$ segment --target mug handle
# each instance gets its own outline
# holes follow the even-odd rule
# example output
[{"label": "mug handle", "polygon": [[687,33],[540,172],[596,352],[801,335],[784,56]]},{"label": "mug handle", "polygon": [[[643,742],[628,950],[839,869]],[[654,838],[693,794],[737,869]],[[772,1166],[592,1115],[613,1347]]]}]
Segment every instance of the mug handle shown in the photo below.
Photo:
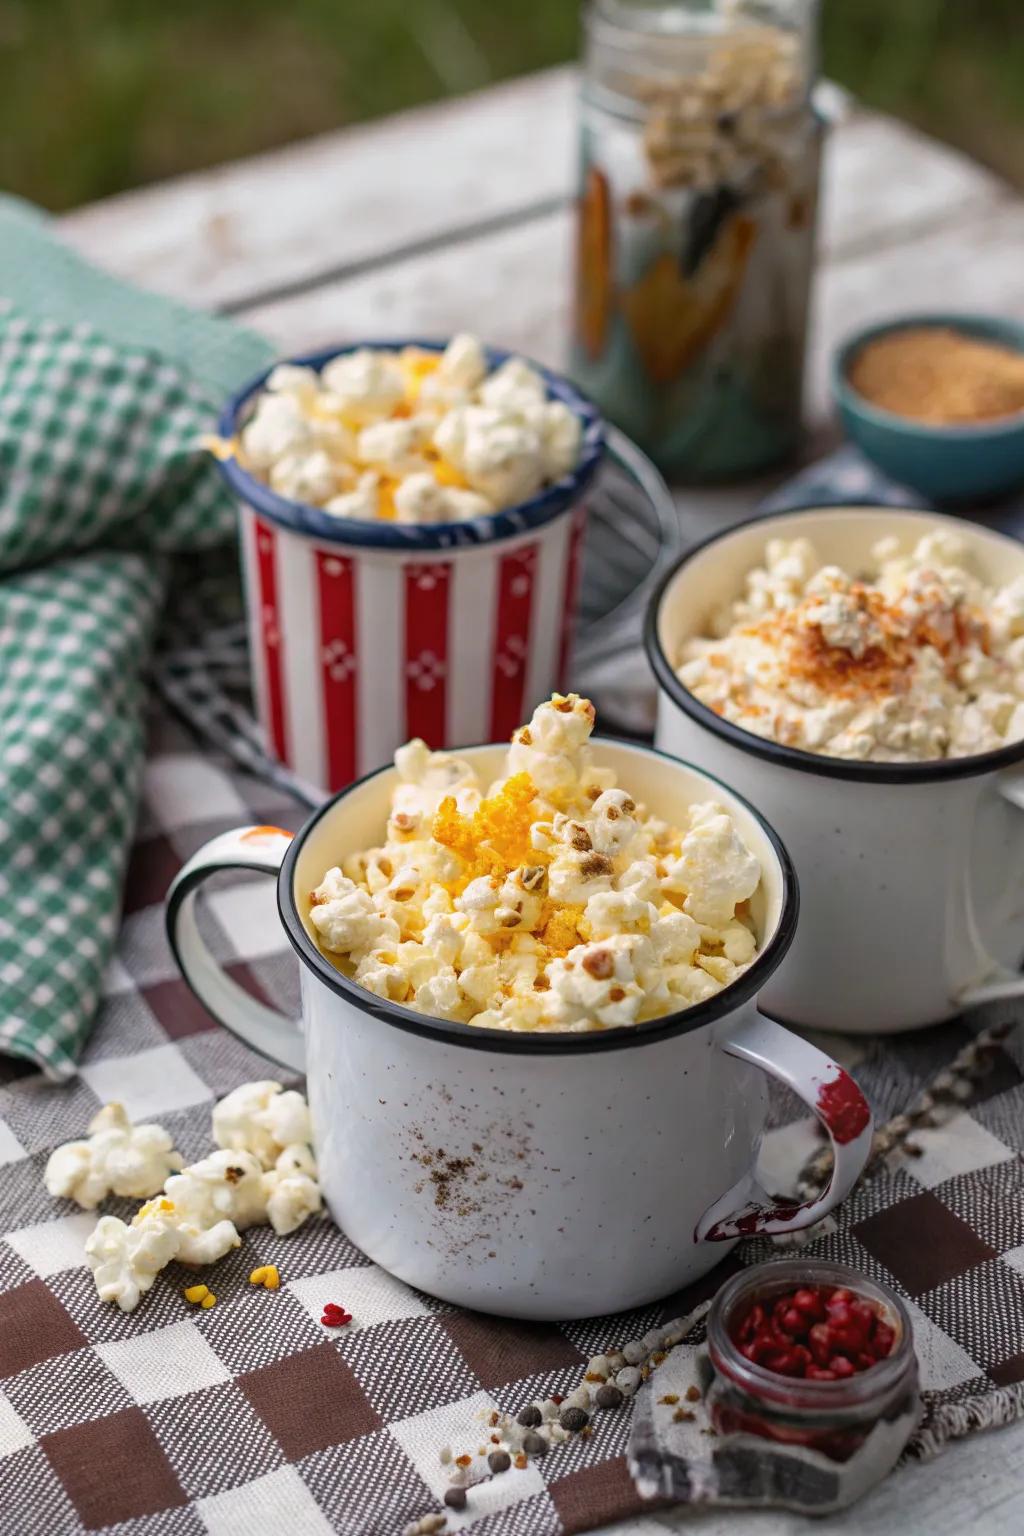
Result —
[{"label": "mug handle", "polygon": [[305,1071],[305,1051],[300,1023],[256,1000],[227,974],[210,950],[200,932],[195,911],[198,888],[211,874],[227,870],[253,870],[272,876],[277,875],[293,834],[275,826],[250,826],[233,830],[212,839],[197,851],[180,870],[168,892],[165,915],[167,937],[175,959],[188,986],[212,1015],[252,1048],[289,1069]]},{"label": "mug handle", "polygon": [[[1024,997],[1024,973],[1014,972],[993,961],[990,976],[994,978],[963,989],[957,994],[956,1001],[964,1010],[990,1002]],[[995,787],[998,794],[1010,805],[1019,810],[1024,810],[1024,770],[1014,769],[1006,772],[997,779]]]},{"label": "mug handle", "polygon": [[724,1241],[757,1234],[772,1235],[803,1229],[816,1223],[834,1209],[854,1187],[872,1147],[873,1121],[869,1105],[856,1083],[838,1063],[790,1031],[759,1014],[752,1013],[727,1026],[717,1045],[727,1054],[749,1062],[792,1089],[812,1110],[830,1137],[834,1160],[830,1182],[818,1199],[798,1204],[762,1205],[749,1198],[749,1176],[708,1207],[695,1228],[695,1241]]}]

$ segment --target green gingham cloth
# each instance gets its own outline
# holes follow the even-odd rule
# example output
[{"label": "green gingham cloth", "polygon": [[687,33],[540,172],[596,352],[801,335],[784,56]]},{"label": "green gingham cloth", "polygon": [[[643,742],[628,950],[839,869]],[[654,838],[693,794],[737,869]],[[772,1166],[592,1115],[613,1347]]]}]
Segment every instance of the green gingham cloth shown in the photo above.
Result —
[{"label": "green gingham cloth", "polygon": [[263,339],[174,303],[131,290],[86,265],[54,240],[45,220],[21,204],[0,200],[0,1051],[33,1061],[54,1079],[70,1077],[92,1021],[118,925],[122,876],[133,826],[143,757],[142,708],[147,663],[177,555],[200,555],[234,539],[235,506],[197,440],[210,428],[225,392],[268,357]]}]

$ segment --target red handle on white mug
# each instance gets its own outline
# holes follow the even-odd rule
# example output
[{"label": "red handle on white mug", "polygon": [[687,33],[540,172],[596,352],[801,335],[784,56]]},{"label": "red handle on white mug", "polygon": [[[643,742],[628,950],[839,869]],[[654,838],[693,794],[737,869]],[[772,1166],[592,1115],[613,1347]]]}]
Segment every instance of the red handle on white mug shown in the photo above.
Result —
[{"label": "red handle on white mug", "polygon": [[812,1226],[832,1211],[850,1192],[863,1169],[871,1149],[874,1122],[868,1102],[852,1078],[838,1063],[792,1032],[759,1014],[748,1014],[729,1027],[718,1043],[723,1052],[748,1062],[790,1087],[812,1110],[830,1138],[834,1159],[830,1182],[819,1198],[801,1203],[761,1203],[751,1199],[749,1177],[733,1187],[704,1212],[695,1230],[695,1240],[729,1241],[741,1236],[780,1234]]}]

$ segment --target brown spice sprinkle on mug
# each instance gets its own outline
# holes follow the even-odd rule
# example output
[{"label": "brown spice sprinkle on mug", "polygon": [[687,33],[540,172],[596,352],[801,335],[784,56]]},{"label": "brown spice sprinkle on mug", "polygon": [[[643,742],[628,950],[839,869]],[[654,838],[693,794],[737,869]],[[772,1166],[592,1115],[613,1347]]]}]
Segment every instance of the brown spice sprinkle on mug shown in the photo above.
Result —
[{"label": "brown spice sprinkle on mug", "polygon": [[944,326],[919,326],[891,331],[867,341],[854,356],[848,368],[848,382],[870,404],[909,419],[935,425],[950,425],[989,421],[1024,412],[1024,355],[1010,347]]}]

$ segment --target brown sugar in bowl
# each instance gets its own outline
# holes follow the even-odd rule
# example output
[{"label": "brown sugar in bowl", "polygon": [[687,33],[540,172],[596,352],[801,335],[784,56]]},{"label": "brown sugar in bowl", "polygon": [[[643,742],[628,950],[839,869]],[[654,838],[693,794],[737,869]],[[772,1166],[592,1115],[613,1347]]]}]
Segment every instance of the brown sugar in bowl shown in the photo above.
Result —
[{"label": "brown sugar in bowl", "polygon": [[985,502],[1024,484],[1024,324],[999,318],[954,314],[909,315],[853,334],[836,352],[832,367],[832,392],[846,433],[881,470],[894,480],[912,488],[935,504]]}]

